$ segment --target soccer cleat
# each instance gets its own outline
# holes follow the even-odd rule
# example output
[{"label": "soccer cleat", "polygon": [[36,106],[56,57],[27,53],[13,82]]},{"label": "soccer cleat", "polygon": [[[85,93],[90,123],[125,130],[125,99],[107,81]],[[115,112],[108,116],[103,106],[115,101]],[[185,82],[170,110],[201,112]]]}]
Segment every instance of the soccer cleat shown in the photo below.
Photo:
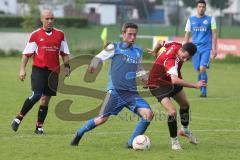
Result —
[{"label": "soccer cleat", "polygon": [[44,133],[43,128],[36,128],[35,133],[39,135],[43,135]]},{"label": "soccer cleat", "polygon": [[79,142],[81,138],[81,137],[76,134],[78,133],[76,133],[70,144],[70,145],[74,146],[78,146]]},{"label": "soccer cleat", "polygon": [[126,142],[125,148],[129,149],[133,149],[132,145],[130,145],[127,143]]},{"label": "soccer cleat", "polygon": [[201,94],[200,97],[202,98],[206,98],[208,96],[205,94]]},{"label": "soccer cleat", "polygon": [[11,126],[12,130],[16,132],[17,131],[19,126],[21,122],[22,121],[17,118],[15,118],[12,123]]},{"label": "soccer cleat", "polygon": [[192,132],[187,129],[188,130],[186,130],[182,128],[178,131],[178,135],[181,136],[188,138],[189,142],[196,145],[198,144],[196,137],[192,134]]},{"label": "soccer cleat", "polygon": [[172,150],[182,150],[182,148],[179,142],[177,136],[176,138],[172,138]]}]

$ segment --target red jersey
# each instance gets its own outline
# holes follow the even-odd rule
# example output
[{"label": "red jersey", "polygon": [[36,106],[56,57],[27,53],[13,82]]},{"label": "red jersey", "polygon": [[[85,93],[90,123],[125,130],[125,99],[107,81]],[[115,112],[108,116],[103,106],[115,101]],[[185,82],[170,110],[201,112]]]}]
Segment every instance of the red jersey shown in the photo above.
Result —
[{"label": "red jersey", "polygon": [[50,70],[54,71],[55,69],[59,67],[60,63],[59,61],[59,57],[60,53],[63,56],[70,54],[67,43],[65,39],[63,31],[53,28],[52,32],[47,33],[43,28],[40,28],[33,32],[32,32],[28,42],[23,52],[24,55],[31,56],[33,55],[33,66],[36,66],[41,68],[46,67]]},{"label": "red jersey", "polygon": [[183,62],[177,57],[178,50],[182,47],[182,44],[175,42],[164,42],[164,46],[162,47],[165,47],[161,54],[158,56],[153,65],[149,75],[148,84],[151,87],[158,87],[167,83],[171,83],[171,75],[175,75],[182,79],[181,73],[180,70],[182,66]]}]

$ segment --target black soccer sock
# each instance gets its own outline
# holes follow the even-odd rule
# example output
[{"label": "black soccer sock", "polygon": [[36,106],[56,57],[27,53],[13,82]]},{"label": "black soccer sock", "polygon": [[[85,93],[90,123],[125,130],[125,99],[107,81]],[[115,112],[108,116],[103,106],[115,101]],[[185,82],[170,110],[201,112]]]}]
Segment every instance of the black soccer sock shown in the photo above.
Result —
[{"label": "black soccer sock", "polygon": [[36,124],[36,128],[41,128],[44,122],[48,112],[48,106],[44,106],[40,105],[38,113],[38,119]]},{"label": "black soccer sock", "polygon": [[189,124],[189,108],[185,108],[187,109],[180,109],[180,113],[181,123],[183,126],[183,127],[187,127]]},{"label": "black soccer sock", "polygon": [[28,98],[27,98],[24,103],[20,112],[16,118],[20,119],[21,121],[25,115],[29,112],[36,102],[31,100]]},{"label": "black soccer sock", "polygon": [[176,116],[174,116],[168,115],[168,125],[170,136],[170,137],[174,138],[177,137],[177,125]]}]

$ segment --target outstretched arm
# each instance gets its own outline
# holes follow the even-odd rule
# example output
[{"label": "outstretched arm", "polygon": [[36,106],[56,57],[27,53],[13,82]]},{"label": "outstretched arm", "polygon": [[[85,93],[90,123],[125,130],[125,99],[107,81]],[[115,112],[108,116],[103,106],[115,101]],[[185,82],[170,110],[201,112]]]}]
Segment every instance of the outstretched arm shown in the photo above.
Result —
[{"label": "outstretched arm", "polygon": [[114,56],[115,51],[114,44],[110,43],[105,47],[105,49],[103,50],[92,59],[90,64],[88,68],[88,72],[93,73],[94,73],[99,65],[100,64],[104,61],[108,59],[109,59]]},{"label": "outstretched arm", "polygon": [[206,86],[206,84],[204,80],[201,80],[196,83],[193,83],[187,82],[179,78],[177,78],[179,77],[175,75],[171,75],[172,84],[178,85],[189,88],[194,88],[198,89],[204,86]]}]

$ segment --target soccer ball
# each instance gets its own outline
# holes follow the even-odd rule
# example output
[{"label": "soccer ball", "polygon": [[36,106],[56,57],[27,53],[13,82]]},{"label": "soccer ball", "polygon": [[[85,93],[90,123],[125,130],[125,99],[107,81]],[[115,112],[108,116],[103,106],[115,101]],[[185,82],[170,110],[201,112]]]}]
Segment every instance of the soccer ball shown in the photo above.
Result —
[{"label": "soccer ball", "polygon": [[146,150],[150,149],[150,141],[149,137],[148,137],[145,135],[139,135],[135,137],[132,144],[134,150]]}]

